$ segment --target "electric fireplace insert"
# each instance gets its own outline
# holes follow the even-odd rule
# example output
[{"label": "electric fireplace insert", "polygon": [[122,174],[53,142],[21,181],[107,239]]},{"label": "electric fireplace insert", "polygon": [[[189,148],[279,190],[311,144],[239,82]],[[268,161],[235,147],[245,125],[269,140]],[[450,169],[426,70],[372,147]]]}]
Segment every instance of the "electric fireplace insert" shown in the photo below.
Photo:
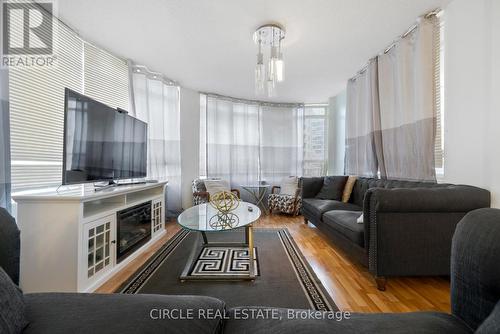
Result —
[{"label": "electric fireplace insert", "polygon": [[117,262],[120,262],[137,249],[146,243],[151,239],[151,222],[152,218],[151,211],[151,201],[117,212]]}]

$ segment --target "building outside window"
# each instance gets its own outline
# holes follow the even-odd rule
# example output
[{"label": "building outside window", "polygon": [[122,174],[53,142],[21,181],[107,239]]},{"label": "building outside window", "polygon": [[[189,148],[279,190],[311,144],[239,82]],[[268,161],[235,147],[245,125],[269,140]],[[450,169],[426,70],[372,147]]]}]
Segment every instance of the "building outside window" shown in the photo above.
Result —
[{"label": "building outside window", "polygon": [[328,105],[306,105],[304,115],[304,148],[303,171],[303,176],[320,176],[325,175],[327,168],[327,154],[328,150],[327,141],[328,125],[327,121],[328,109]]}]

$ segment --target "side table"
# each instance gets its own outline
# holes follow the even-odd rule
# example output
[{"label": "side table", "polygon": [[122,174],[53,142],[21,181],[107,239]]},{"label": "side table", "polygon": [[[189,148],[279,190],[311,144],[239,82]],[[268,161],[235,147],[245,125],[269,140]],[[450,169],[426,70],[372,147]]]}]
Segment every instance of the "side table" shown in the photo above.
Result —
[{"label": "side table", "polygon": [[239,186],[246,191],[251,195],[255,202],[254,204],[259,207],[264,214],[269,214],[269,212],[266,205],[264,201],[265,197],[270,186],[269,184],[247,184]]}]

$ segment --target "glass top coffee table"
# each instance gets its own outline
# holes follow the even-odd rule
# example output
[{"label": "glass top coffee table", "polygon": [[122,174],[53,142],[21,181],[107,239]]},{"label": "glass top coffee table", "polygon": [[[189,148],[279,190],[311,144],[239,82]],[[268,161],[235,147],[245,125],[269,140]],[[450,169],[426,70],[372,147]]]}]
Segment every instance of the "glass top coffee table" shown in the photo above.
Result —
[{"label": "glass top coffee table", "polygon": [[[183,229],[199,233],[185,267],[180,277],[180,281],[193,280],[255,280],[255,250],[253,236],[252,223],[259,219],[261,211],[256,205],[245,202],[240,202],[237,208],[227,213],[222,212],[213,207],[208,203],[201,204],[190,208],[181,213],[178,218],[178,222]],[[207,234],[218,233],[234,230],[245,228],[245,242],[209,242]],[[248,274],[235,271],[233,272],[226,270],[229,264],[228,254],[233,254],[235,249],[239,251],[238,255],[241,260],[247,260],[248,266]],[[240,265],[244,262],[238,260]],[[202,257],[207,260],[204,263]]]}]

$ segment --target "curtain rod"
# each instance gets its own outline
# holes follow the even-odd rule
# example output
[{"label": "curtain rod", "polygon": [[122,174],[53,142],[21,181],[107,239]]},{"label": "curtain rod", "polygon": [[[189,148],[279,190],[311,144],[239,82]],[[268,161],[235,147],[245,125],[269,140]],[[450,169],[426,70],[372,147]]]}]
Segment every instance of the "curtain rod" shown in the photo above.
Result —
[{"label": "curtain rod", "polygon": [[312,107],[310,108],[315,107],[325,107],[330,105],[327,103],[304,103],[304,107]]},{"label": "curtain rod", "polygon": [[160,72],[151,71],[147,66],[134,64],[130,59],[128,63],[132,65],[132,71],[135,73],[143,73],[147,75],[148,76],[161,81],[165,84],[171,86],[180,86],[176,81],[169,78],[164,75]]},{"label": "curtain rod", "polygon": [[209,97],[211,97],[223,100],[239,103],[243,103],[257,105],[275,107],[304,107],[304,103],[286,103],[276,102],[278,103],[255,100],[236,98],[213,93],[201,92],[198,93],[203,94]]},{"label": "curtain rod", "polygon": [[438,16],[442,13],[442,9],[437,8],[425,14],[420,16],[416,23],[409,27],[403,34],[399,36],[387,47],[381,52],[380,52],[375,56],[369,59],[367,64],[363,67],[351,78],[349,80],[355,79],[366,71],[370,62],[374,59],[379,55],[388,53],[400,40],[406,37],[414,31],[418,27],[419,23],[419,19],[422,18],[428,19],[434,16]]}]

